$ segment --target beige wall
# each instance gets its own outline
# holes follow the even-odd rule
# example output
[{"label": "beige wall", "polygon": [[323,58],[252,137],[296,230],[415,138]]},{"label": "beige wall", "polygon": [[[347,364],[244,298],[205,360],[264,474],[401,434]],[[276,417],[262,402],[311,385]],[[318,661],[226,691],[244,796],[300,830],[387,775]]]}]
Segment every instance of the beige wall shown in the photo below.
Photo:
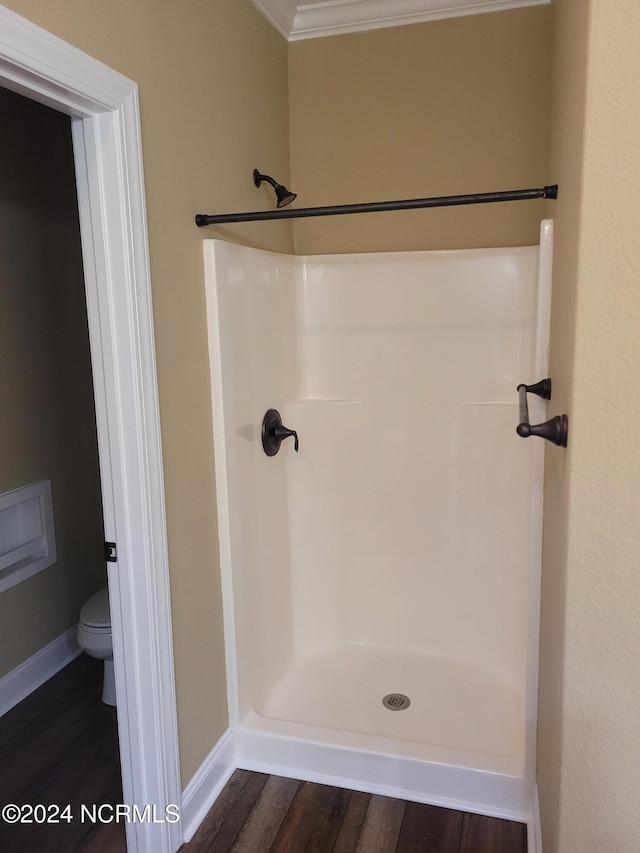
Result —
[{"label": "beige wall", "polygon": [[70,124],[69,118],[0,88],[0,114],[3,131],[0,135],[0,318],[0,493],[46,479],[51,479],[58,562],[0,595],[0,678],[75,624],[83,602],[106,582],[96,434]]},{"label": "beige wall", "polygon": [[[549,8],[503,13],[291,46],[292,181],[300,205],[501,189],[558,181],[552,358],[555,409],[570,411],[570,444],[566,455],[550,449],[547,476],[539,764],[545,851],[633,850],[640,832],[635,804],[640,765],[635,732],[640,693],[635,650],[640,646],[637,573],[640,463],[632,424],[640,423],[637,381],[639,303],[634,242],[640,227],[640,206],[632,188],[638,184],[638,11],[634,0],[619,0],[614,18],[604,0],[557,0],[556,91],[552,170],[547,169],[547,88],[549,84]],[[166,485],[182,777],[185,784],[227,726],[201,253],[202,233],[192,223],[194,213],[261,208],[271,200],[250,182],[254,165],[288,182],[287,47],[247,0],[192,0],[188,5],[171,0],[110,0],[9,0],[4,4],[139,82],[140,91]],[[520,203],[494,207],[323,220],[296,223],[296,251],[305,252],[536,242],[540,205]],[[292,249],[291,229],[285,222],[230,227],[207,233],[278,250]],[[580,167],[584,126],[585,160]]]},{"label": "beige wall", "polygon": [[566,565],[569,530],[569,468],[574,448],[574,428],[573,395],[580,215],[583,164],[588,20],[589,5],[581,0],[570,0],[554,5],[554,40],[551,167],[559,182],[559,197],[549,212],[554,218],[554,282],[550,355],[550,372],[554,385],[553,399],[549,407],[549,416],[567,411],[570,421],[570,439],[566,453],[550,448],[546,454],[544,532],[538,736],[538,765],[539,791],[545,851],[557,850],[559,830],[563,702],[565,670]]},{"label": "beige wall", "polygon": [[[300,206],[351,203],[537,187],[556,181],[548,169],[549,107],[551,72],[551,7],[540,7],[460,18],[295,43],[290,46],[291,181]],[[296,253],[346,252],[537,244],[545,202],[529,202],[294,220]]]},{"label": "beige wall", "polygon": [[640,231],[640,160],[637,147],[640,130],[640,8],[635,0],[619,0],[614,11],[606,0],[557,0],[553,157],[561,190],[555,214],[554,299],[551,360],[556,412],[566,408],[570,413],[569,446],[565,459],[549,452],[546,478],[539,747],[539,781],[545,853],[638,850],[640,827],[637,793],[640,788],[640,741],[638,737],[640,620],[640,448],[637,425],[640,421],[640,291],[638,287],[637,235]]},{"label": "beige wall", "polygon": [[186,784],[228,725],[214,491],[213,456],[201,241],[208,236],[221,236],[276,250],[292,250],[291,228],[287,223],[269,223],[203,230],[194,227],[194,214],[261,208],[271,203],[268,186],[258,192],[251,179],[253,167],[289,180],[286,44],[248,0],[108,0],[8,0],[5,5],[136,81],[139,85],[164,462],[182,781]]}]

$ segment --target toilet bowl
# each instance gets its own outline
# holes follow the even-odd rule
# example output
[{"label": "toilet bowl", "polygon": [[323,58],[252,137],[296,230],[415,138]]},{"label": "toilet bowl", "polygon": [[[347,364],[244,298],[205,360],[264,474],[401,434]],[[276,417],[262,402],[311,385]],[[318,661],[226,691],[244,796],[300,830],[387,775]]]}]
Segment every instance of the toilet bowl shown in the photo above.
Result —
[{"label": "toilet bowl", "polygon": [[108,588],[104,587],[85,602],[81,610],[77,631],[77,642],[84,652],[93,657],[104,661],[104,672],[102,700],[105,704],[116,706],[112,635],[108,593]]}]

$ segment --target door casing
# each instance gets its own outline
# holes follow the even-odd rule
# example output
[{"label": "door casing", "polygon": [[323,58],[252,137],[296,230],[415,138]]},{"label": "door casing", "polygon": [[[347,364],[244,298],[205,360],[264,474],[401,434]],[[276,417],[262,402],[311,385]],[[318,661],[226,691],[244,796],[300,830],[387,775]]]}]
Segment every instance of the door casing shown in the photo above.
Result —
[{"label": "door casing", "polygon": [[127,850],[173,853],[183,841],[179,822],[161,820],[167,805],[180,805],[180,784],[162,459],[137,87],[135,83],[7,9],[0,7],[0,85],[71,116],[75,158],[104,511],[105,538],[117,544],[117,562],[108,565],[124,804],[154,807],[158,821],[126,822]]}]

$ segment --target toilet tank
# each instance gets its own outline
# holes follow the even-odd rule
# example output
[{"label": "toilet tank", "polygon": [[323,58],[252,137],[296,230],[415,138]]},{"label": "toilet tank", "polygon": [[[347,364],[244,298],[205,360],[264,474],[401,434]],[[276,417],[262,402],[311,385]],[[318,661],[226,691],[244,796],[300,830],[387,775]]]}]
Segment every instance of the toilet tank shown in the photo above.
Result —
[{"label": "toilet tank", "polygon": [[100,628],[101,627],[110,627],[111,624],[108,591],[108,587],[105,586],[91,597],[83,606],[80,613],[80,623],[88,627]]}]

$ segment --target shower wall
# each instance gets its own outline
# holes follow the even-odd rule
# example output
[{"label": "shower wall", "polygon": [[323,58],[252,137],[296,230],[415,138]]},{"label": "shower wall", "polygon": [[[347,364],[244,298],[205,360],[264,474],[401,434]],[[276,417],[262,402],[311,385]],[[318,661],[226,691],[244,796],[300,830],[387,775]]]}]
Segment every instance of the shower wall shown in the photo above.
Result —
[{"label": "shower wall", "polygon": [[[217,305],[213,306],[220,321],[210,325],[211,350],[219,335],[219,348],[226,358],[212,362],[212,380],[225,389],[225,407],[214,407],[214,417],[225,419],[217,430],[216,469],[230,484],[229,494],[218,494],[220,519],[229,525],[230,545],[238,572],[233,584],[238,603],[234,639],[227,636],[227,647],[236,645],[241,708],[249,708],[276,680],[293,652],[287,471],[285,464],[269,465],[260,442],[260,427],[263,414],[276,403],[298,399],[301,373],[297,349],[298,297],[297,258],[252,250],[219,241],[205,241],[205,254],[217,247],[215,276],[220,275]],[[241,516],[229,508],[243,506]],[[275,458],[282,463],[285,452]],[[270,648],[265,654],[265,637]],[[227,676],[233,682],[234,671]]]},{"label": "shower wall", "polygon": [[[423,759],[432,753],[455,763],[476,761],[476,768],[522,776],[525,770],[526,713],[532,572],[540,532],[532,513],[539,492],[540,444],[517,437],[518,383],[539,380],[539,247],[432,252],[290,257],[207,240],[205,250],[227,642],[230,654],[232,720],[237,726],[272,721],[313,726],[321,739],[330,731],[352,732],[360,749],[365,735],[381,738],[375,748],[395,750]],[[263,415],[273,406],[299,435],[299,454],[288,439],[274,458],[263,453],[260,432]],[[388,715],[378,699],[405,686],[413,697],[410,714]],[[532,421],[544,420],[543,405],[530,400]]]},{"label": "shower wall", "polygon": [[517,415],[515,387],[529,373],[535,338],[537,247],[507,253],[490,251],[318,257],[306,259],[304,283],[298,290],[304,322],[298,325],[302,400],[286,406],[287,420],[301,435],[301,459],[287,455],[294,601],[294,645],[299,654],[336,644],[365,643],[453,657],[475,666],[491,668],[501,679],[520,681],[523,676],[527,602],[526,595],[530,494],[520,486],[530,480],[531,450],[514,434]]}]

